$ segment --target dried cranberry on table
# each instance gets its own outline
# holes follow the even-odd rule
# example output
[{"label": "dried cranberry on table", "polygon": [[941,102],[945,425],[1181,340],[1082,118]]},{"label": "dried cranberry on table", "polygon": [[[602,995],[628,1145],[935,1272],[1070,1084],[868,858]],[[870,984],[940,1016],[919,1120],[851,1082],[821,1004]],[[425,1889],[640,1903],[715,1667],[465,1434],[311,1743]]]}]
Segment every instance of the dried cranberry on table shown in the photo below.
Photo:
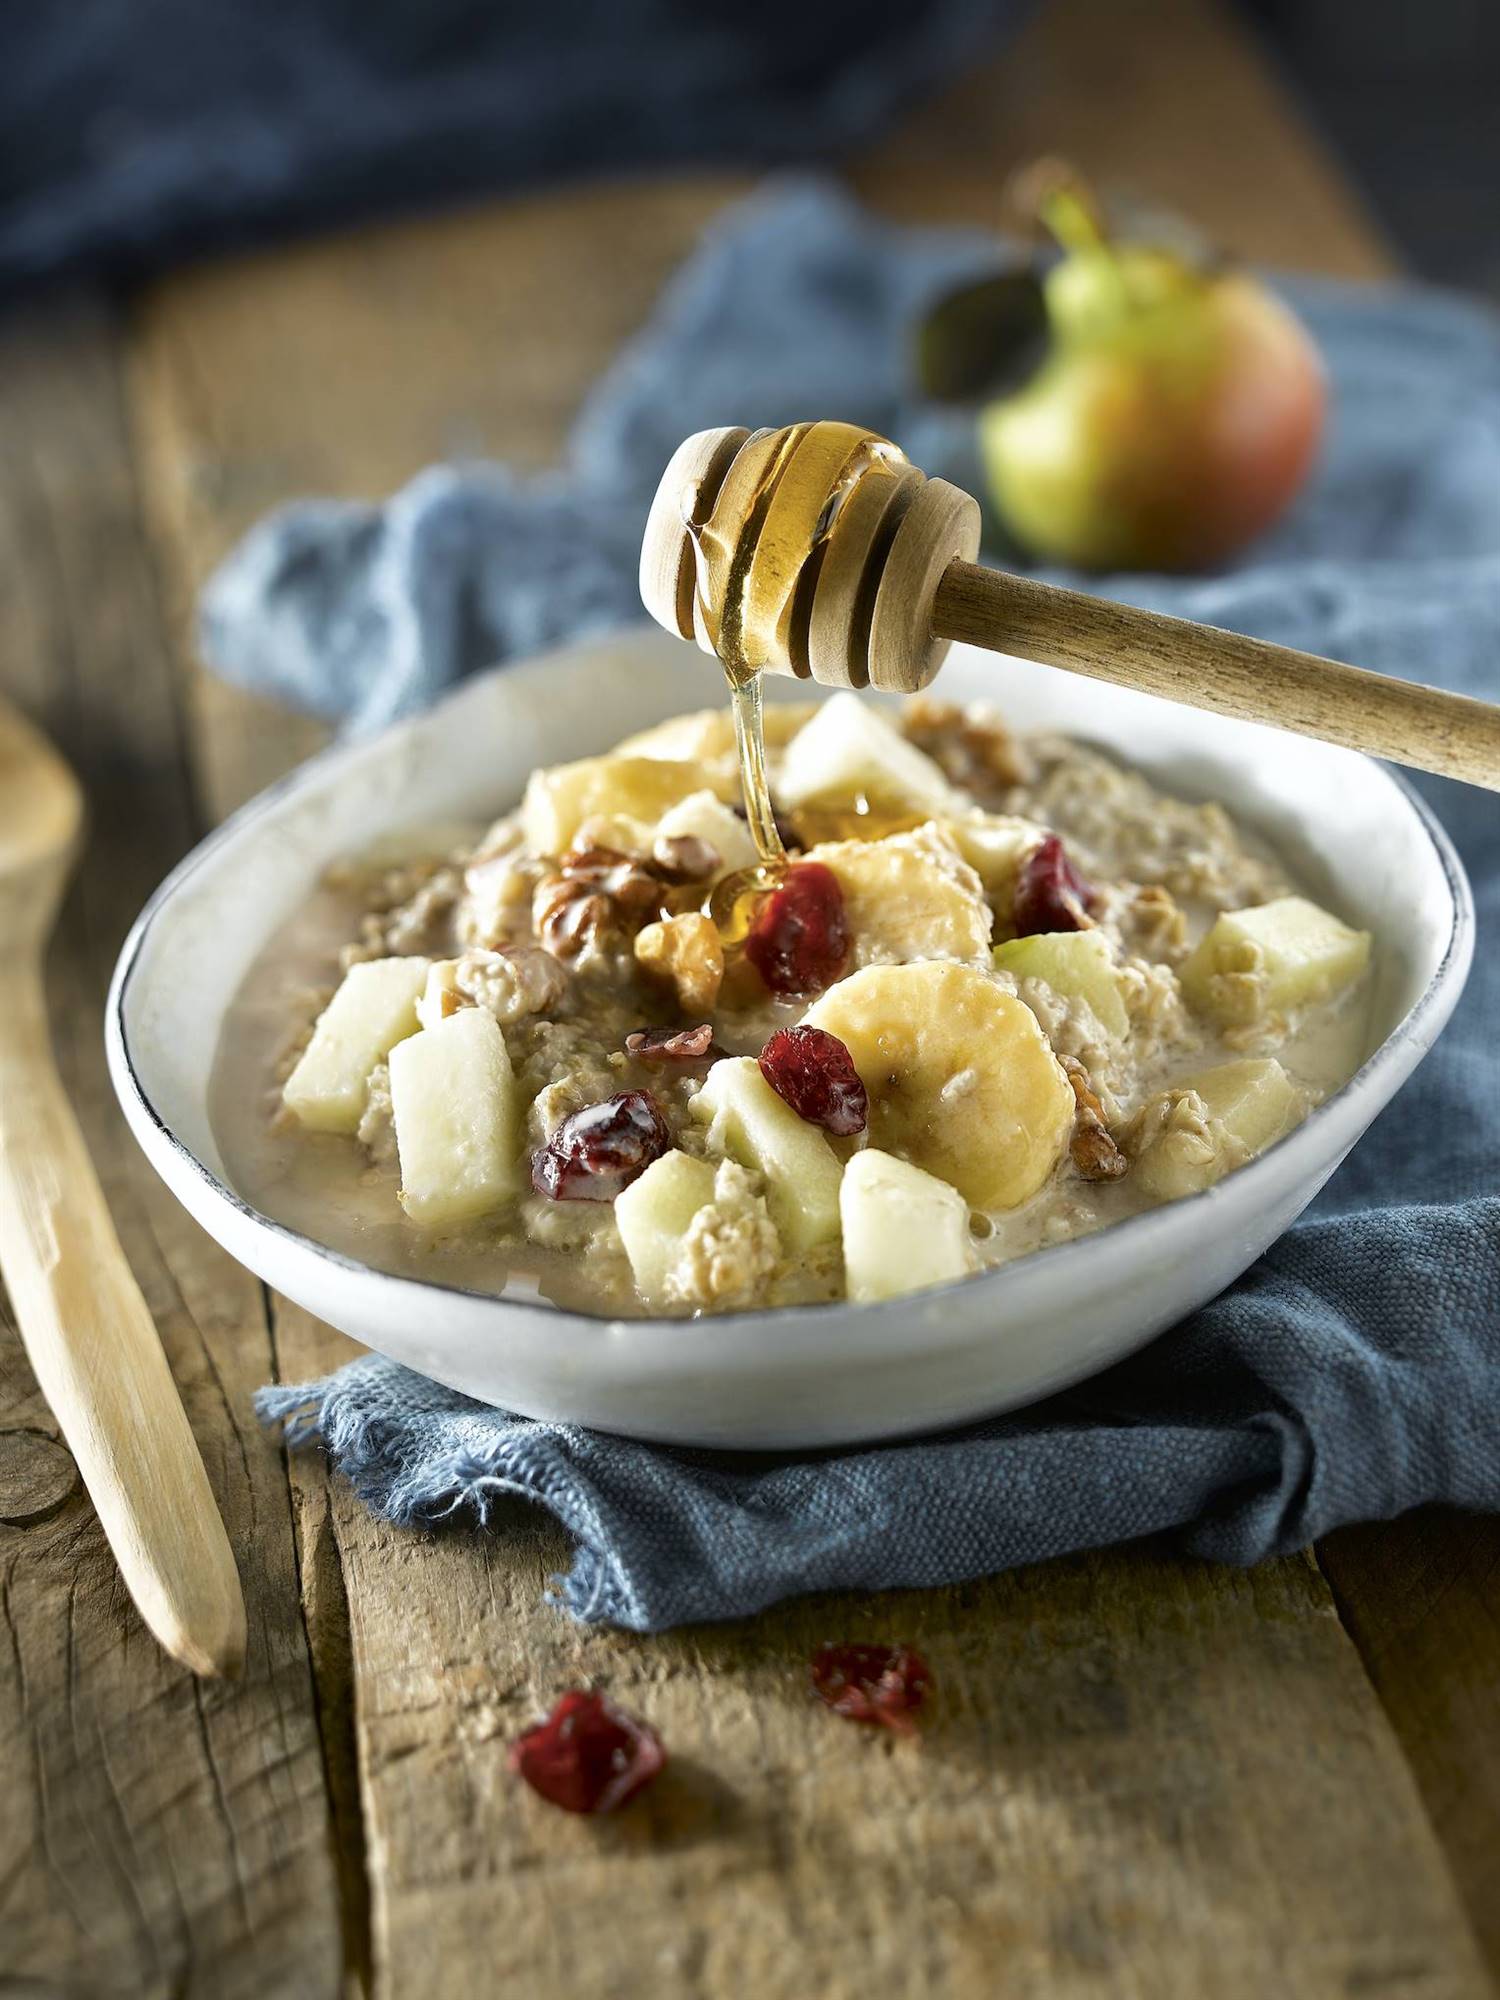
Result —
[{"label": "dried cranberry on table", "polygon": [[887,1728],[898,1734],[914,1734],[916,1726],[913,1717],[924,1704],[932,1683],[931,1672],[922,1656],[909,1647],[866,1644],[825,1645],[813,1658],[811,1669],[814,1691],[831,1710],[853,1721]]},{"label": "dried cranberry on table", "polygon": [[865,1129],[868,1117],[868,1095],[845,1044],[835,1035],[814,1026],[803,1024],[776,1031],[769,1039],[759,1057],[759,1069],[772,1088],[802,1118],[840,1137],[854,1136]]},{"label": "dried cranberry on table", "polygon": [[510,1743],[508,1764],[534,1791],[554,1805],[574,1813],[604,1813],[624,1805],[657,1777],[668,1759],[662,1741],[649,1724],[615,1707],[603,1694],[593,1690],[574,1690],[562,1695],[548,1716]]},{"label": "dried cranberry on table", "polygon": [[791,864],[778,886],[769,894],[753,920],[744,945],[745,956],[771,992],[784,995],[800,995],[821,991],[840,977],[850,952],[850,931],[842,889],[834,872],[821,862]]},{"label": "dried cranberry on table", "polygon": [[1070,860],[1060,838],[1049,834],[1020,867],[1014,899],[1013,923],[1016,936],[1084,930],[1093,924],[1089,913],[1096,894]]},{"label": "dried cranberry on table", "polygon": [[610,1201],[672,1145],[666,1119],[649,1091],[628,1091],[586,1107],[563,1119],[544,1146],[532,1156],[532,1185],[537,1192],[556,1200]]},{"label": "dried cranberry on table", "polygon": [[625,1051],[646,1065],[657,1066],[669,1063],[698,1061],[709,1057],[712,1048],[714,1032],[712,1023],[704,1023],[690,1028],[680,1029],[662,1028],[632,1031],[625,1038]]}]

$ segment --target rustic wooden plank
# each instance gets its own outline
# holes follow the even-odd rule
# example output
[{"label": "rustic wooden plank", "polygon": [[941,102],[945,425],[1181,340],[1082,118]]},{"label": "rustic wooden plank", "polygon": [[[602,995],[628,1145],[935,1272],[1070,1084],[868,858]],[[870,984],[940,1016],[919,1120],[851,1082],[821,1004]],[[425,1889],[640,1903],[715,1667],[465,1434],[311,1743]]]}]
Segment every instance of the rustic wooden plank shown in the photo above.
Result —
[{"label": "rustic wooden plank", "polygon": [[[436,1975],[525,1991],[856,1991],[873,1974],[897,1991],[1189,1992],[1483,1991],[1462,1917],[1393,1740],[1312,1567],[1282,1563],[1246,1579],[1129,1554],[1048,1569],[959,1592],[791,1607],[749,1627],[648,1641],[573,1632],[537,1603],[563,1548],[548,1525],[519,1514],[493,1540],[401,1536],[373,1522],[309,1460],[294,1474],[304,1546],[318,1548],[335,1705],[348,1701],[342,1620],[353,1654],[377,1986],[401,1994]],[[264,507],[297,492],[381,493],[444,451],[476,449],[545,464],[586,383],[640,316],[699,225],[740,183],[722,179],[548,195],[202,270],[155,289],[140,313],[133,398],[166,580],[179,616],[210,564]],[[1385,268],[1381,242],[1219,7],[1057,0],[1014,51],[910,119],[892,145],[854,167],[857,185],[892,214],[998,219],[1005,171],[1039,149],[1064,148],[1104,181],[1182,206],[1247,256],[1365,276]],[[501,1774],[501,1739],[565,1680],[596,1673],[659,1720],[688,1767],[639,1819],[580,1829],[514,1797]],[[813,1638],[894,1628],[929,1645],[952,1703],[921,1760],[849,1737],[800,1702],[798,1666]],[[199,684],[195,757],[205,796],[222,810],[292,758],[308,737],[239,697]],[[278,1310],[279,1368],[303,1376],[338,1359],[343,1344],[293,1308]]]},{"label": "rustic wooden plank", "polygon": [[[551,1522],[515,1507],[488,1536],[416,1536],[373,1523],[345,1488],[327,1496],[349,1591],[379,1993],[403,1995],[475,1983],[501,1993],[689,1996],[754,1994],[757,2000],[913,1995],[1189,2000],[1385,1991],[1429,1997],[1488,1993],[1451,1881],[1399,1750],[1310,1558],[1234,1574],[1134,1550],[1048,1566],[954,1590],[795,1602],[744,1624],[647,1638],[574,1628],[543,1601],[544,1583],[568,1558]],[[617,1824],[578,1824],[529,1797],[505,1768],[505,1742],[565,1686],[596,1682],[660,1727],[676,1760],[656,1791]],[[940,1689],[921,1745],[874,1741],[811,1700],[806,1661],[829,1638],[908,1639],[928,1657]],[[277,1348],[288,1369],[326,1360],[326,1329],[282,1305]]]},{"label": "rustic wooden plank", "polygon": [[1320,1564],[1331,1582],[1339,1610],[1403,1747],[1458,1884],[1492,1976],[1500,1977],[1500,1901],[1494,1893],[1500,1845],[1500,1520],[1433,1507],[1391,1523],[1351,1528],[1329,1537],[1319,1550]]},{"label": "rustic wooden plank", "polygon": [[0,337],[0,679],[51,731],[86,779],[93,832],[49,969],[59,1056],[127,1250],[160,1326],[241,1564],[250,1612],[249,1663],[238,1685],[202,1685],[163,1657],[140,1626],[2,1306],[0,1310],[0,1649],[0,1974],[19,1991],[140,1994],[335,1993],[340,1985],[339,1916],[328,1848],[328,1815],[284,1472],[248,1417],[247,1396],[271,1365],[260,1287],[215,1248],[160,1186],[127,1136],[105,1077],[101,1025],[105,979],[126,926],[159,875],[192,838],[171,672],[136,514],[111,323],[84,307],[14,322]]},{"label": "rustic wooden plank", "polygon": [[[171,558],[162,566],[169,612],[186,660],[193,662],[191,614],[199,583],[235,540],[272,505],[299,494],[381,497],[434,459],[485,454],[533,469],[551,461],[582,390],[651,307],[662,282],[724,200],[747,184],[723,178],[588,188],[350,234],[184,273],[147,294],[139,306],[133,399],[148,502]],[[191,697],[199,724],[197,776],[211,811],[223,814],[324,740],[323,730],[199,673],[189,664]]]}]

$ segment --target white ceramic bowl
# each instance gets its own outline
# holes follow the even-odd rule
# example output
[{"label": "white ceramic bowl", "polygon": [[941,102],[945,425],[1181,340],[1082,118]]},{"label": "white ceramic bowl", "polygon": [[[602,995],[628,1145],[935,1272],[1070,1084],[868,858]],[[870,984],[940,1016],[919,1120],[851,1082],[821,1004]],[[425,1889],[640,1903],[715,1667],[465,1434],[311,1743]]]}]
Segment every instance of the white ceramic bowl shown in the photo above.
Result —
[{"label": "white ceramic bowl", "polygon": [[[1303,879],[1376,937],[1373,1052],[1353,1080],[1267,1153],[1211,1190],[956,1285],[879,1306],[823,1306],[686,1321],[608,1321],[377,1272],[256,1213],[230,1186],[207,1116],[207,1086],[221,1016],[252,958],[329,862],[399,827],[488,815],[515,801],[532,767],[588,754],[663,716],[723,698],[712,667],[700,654],[649,629],[566,650],[474,680],[430,713],[371,742],[327,752],[242,809],[185,859],[152,898],[123,946],[106,1020],[110,1070],[130,1124],[153,1165],[192,1214],[233,1255],[278,1290],[375,1349],[477,1398],[528,1414],[671,1442],[757,1448],[814,1446],[932,1428],[1030,1402],[1118,1360],[1227,1286],[1293,1221],[1427,1052],[1458,999],[1472,954],[1473,913],[1467,882],[1448,840],[1417,797],[1382,767],[1346,751],[959,647],[942,672],[944,697],[991,697],[1020,728],[1054,727],[1123,751],[1168,789],[1222,801],[1268,836]],[[779,681],[767,693],[805,699],[808,690]]]}]

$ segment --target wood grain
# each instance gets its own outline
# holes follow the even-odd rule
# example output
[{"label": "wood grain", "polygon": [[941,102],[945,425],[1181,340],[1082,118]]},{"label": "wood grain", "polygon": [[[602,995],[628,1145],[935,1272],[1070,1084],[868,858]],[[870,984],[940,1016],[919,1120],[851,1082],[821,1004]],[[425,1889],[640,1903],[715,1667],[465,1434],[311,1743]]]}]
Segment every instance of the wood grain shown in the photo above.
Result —
[{"label": "wood grain", "polygon": [[[569,1559],[561,1534],[536,1512],[505,1508],[489,1534],[408,1535],[381,1526],[338,1486],[326,1495],[349,1592],[378,1993],[465,1990],[670,2000],[753,1993],[758,2000],[920,1995],[1162,2000],[1378,1992],[1431,1996],[1488,1993],[1451,1882],[1399,1751],[1311,1562],[1296,1559],[1237,1576],[1139,1551],[1061,1563],[960,1589],[791,1604],[745,1624],[648,1638],[573,1628],[543,1601],[546,1580]],[[568,1685],[594,1681],[662,1729],[674,1761],[651,1796],[616,1823],[574,1822],[534,1800],[505,1769],[505,1742]],[[830,1638],[905,1638],[925,1652],[939,1683],[930,1726],[919,1745],[872,1738],[811,1700],[806,1662]],[[277,1322],[282,1360],[312,1369],[330,1359],[325,1330],[284,1304]]]},{"label": "wood grain", "polygon": [[1395,1522],[1344,1529],[1326,1540],[1318,1558],[1407,1757],[1462,1894],[1492,1974],[1500,1970],[1500,1900],[1494,1892],[1500,1844],[1500,1518],[1468,1516],[1446,1508],[1427,1508]]},{"label": "wood grain", "polygon": [[[293,1468],[302,1574],[353,1926],[366,1862],[374,1990],[696,1995],[870,1991],[917,1994],[1478,1994],[1488,1990],[1409,1770],[1315,1570],[1286,1562],[1246,1577],[1128,1551],[950,1592],[791,1606],[751,1625],[649,1640],[574,1631],[540,1602],[566,1551],[544,1520],[508,1512],[489,1537],[403,1535],[371,1519],[311,1456]],[[578,398],[706,220],[741,183],[708,178],[511,202],[201,270],[158,286],[140,303],[131,358],[132,400],[148,504],[176,635],[207,568],[266,506],[304,491],[378,495],[455,448],[551,463]],[[1222,9],[1195,1],[1055,0],[1012,53],[910,118],[891,145],[852,167],[857,186],[890,212],[916,219],[999,219],[1007,170],[1042,148],[1063,147],[1103,180],[1185,207],[1246,255],[1362,277],[1385,269],[1383,248]],[[502,1739],[568,1680],[595,1674],[664,1727],[678,1765],[640,1815],[597,1828],[550,1816],[503,1777]],[[1441,1808],[1439,1769],[1482,1786],[1483,1634],[1476,1634],[1468,1696],[1448,1709],[1440,1616],[1427,1612],[1413,1648],[1370,1563],[1355,1631],[1386,1650],[1377,1677],[1440,1832],[1467,1838],[1475,1818]],[[927,1646],[944,1688],[925,1750],[872,1742],[805,1705],[798,1681],[813,1640],[897,1631]],[[199,794],[219,812],[295,758],[310,732],[197,676],[186,647],[193,768]],[[346,1345],[289,1306],[277,1307],[276,1367],[291,1380],[333,1365]],[[1494,1845],[1457,1860],[1477,1910]],[[1323,1559],[1351,1587],[1358,1568],[1342,1546]]]},{"label": "wood grain", "polygon": [[[909,593],[911,609],[920,609],[927,594],[929,627],[940,639],[965,641],[1239,719],[1266,723],[1492,789],[1500,789],[1500,706],[1314,656],[1240,634],[964,562],[954,562],[939,579],[892,577],[891,594]],[[926,685],[926,662],[903,634],[888,651],[914,686]]]},{"label": "wood grain", "polygon": [[304,495],[381,498],[430,462],[483,454],[535,469],[553,460],[581,393],[652,306],[662,283],[718,208],[748,183],[720,177],[575,190],[380,228],[187,272],[143,295],[130,360],[133,411],[147,507],[168,559],[161,565],[168,616],[185,667],[195,728],[195,781],[207,811],[220,817],[326,739],[326,730],[199,672],[191,616],[200,582],[247,528],[276,503]]},{"label": "wood grain", "polygon": [[0,1313],[0,1817],[0,1982],[19,1993],[181,1995],[334,1994],[340,1981],[339,1910],[328,1854],[329,1818],[294,1558],[285,1473],[249,1416],[248,1393],[272,1365],[260,1289],[199,1232],[139,1157],[115,1108],[103,1067],[101,1011],[107,972],[134,910],[192,835],[171,675],[136,514],[110,321],[84,307],[34,316],[0,335],[0,682],[49,730],[86,781],[93,833],[51,957],[50,997],[58,1059],[126,1249],[160,1329],[219,1503],[241,1555],[252,1614],[244,1679],[208,1688],[165,1659],[141,1627],[2,1307]]}]

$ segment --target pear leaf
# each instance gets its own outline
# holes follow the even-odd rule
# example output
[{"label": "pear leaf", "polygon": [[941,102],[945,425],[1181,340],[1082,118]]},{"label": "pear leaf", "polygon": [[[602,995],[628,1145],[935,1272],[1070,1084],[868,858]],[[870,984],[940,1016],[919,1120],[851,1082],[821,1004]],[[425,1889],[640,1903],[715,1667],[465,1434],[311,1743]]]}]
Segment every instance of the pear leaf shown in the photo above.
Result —
[{"label": "pear leaf", "polygon": [[925,312],[915,328],[914,363],[917,382],[924,396],[941,403],[980,403],[1017,389],[1039,366],[1048,344],[1048,321],[1040,272],[1028,266],[990,274],[941,293]]}]

